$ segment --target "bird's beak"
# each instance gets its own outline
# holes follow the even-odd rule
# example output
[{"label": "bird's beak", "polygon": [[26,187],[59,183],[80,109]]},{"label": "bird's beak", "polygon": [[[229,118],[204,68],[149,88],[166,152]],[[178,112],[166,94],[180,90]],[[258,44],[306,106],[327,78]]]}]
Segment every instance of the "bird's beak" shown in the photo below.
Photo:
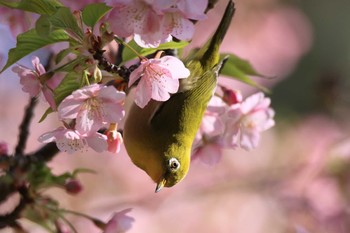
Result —
[{"label": "bird's beak", "polygon": [[158,183],[157,184],[155,191],[157,193],[164,187],[166,183],[166,179],[162,177]]}]

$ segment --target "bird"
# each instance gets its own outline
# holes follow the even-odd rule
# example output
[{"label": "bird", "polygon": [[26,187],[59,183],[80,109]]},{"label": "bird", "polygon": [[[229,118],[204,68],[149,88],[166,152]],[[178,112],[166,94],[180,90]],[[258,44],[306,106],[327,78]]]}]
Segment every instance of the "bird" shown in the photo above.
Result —
[{"label": "bird", "polygon": [[123,139],[127,153],[135,165],[145,171],[156,184],[155,192],[159,192],[164,187],[172,187],[183,179],[188,172],[190,164],[192,145],[209,101],[214,93],[216,88],[219,71],[223,64],[222,60],[220,61],[219,49],[231,22],[235,11],[235,7],[234,2],[230,0],[227,5],[225,12],[217,29],[211,38],[203,47],[193,54],[188,56],[184,61],[185,65],[190,71],[190,77],[180,80],[180,86],[178,92],[174,94],[165,102],[159,102],[152,99],[143,109],[133,103],[127,114],[123,131]]}]

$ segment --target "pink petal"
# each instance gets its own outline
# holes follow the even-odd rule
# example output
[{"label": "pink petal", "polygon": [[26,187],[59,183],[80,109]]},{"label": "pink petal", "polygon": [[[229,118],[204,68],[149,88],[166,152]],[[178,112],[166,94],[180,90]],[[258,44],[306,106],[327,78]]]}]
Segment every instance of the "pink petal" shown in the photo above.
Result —
[{"label": "pink petal", "polygon": [[40,62],[39,58],[35,56],[33,56],[32,59],[32,63],[35,70],[39,76],[45,74],[46,72],[45,68],[43,66]]},{"label": "pink petal", "polygon": [[85,138],[88,145],[91,148],[95,151],[100,153],[106,151],[108,147],[107,140],[107,136],[103,134],[97,133],[96,131],[96,133],[90,136]]},{"label": "pink petal", "polygon": [[235,104],[237,105],[231,105],[228,109],[227,116],[229,117],[229,121],[235,123],[237,122],[242,118],[243,114],[242,112],[239,104]]},{"label": "pink petal", "polygon": [[128,87],[130,87],[143,75],[145,67],[146,66],[149,64],[148,60],[147,62],[141,62],[141,65],[136,69],[132,72],[131,73],[129,79]]},{"label": "pink petal", "polygon": [[152,88],[151,83],[144,78],[142,78],[139,83],[136,89],[135,96],[135,102],[140,108],[144,108],[150,100],[152,96]]},{"label": "pink petal", "polygon": [[39,80],[34,74],[28,74],[25,76],[20,77],[20,82],[23,87],[22,88],[23,91],[30,94],[31,97],[35,97],[36,96],[40,93],[41,87]]},{"label": "pink petal", "polygon": [[83,108],[78,114],[76,120],[76,130],[82,135],[89,135],[93,134],[101,128],[104,124],[103,117],[101,114],[101,108],[90,110],[87,108]]},{"label": "pink petal", "polygon": [[226,110],[227,105],[224,103],[220,97],[214,95],[210,100],[208,104],[207,111],[208,112],[210,112],[210,114],[216,113],[217,114],[223,114]]},{"label": "pink petal", "polygon": [[213,165],[217,164],[220,160],[222,156],[222,152],[220,147],[216,144],[209,143],[207,144],[206,144],[197,150],[194,155],[195,159],[198,159],[205,164],[209,165]]},{"label": "pink petal", "polygon": [[190,72],[185,66],[183,62],[179,59],[175,57],[171,56],[165,56],[160,59],[161,63],[161,65],[160,66],[165,68],[169,70],[171,74],[172,78],[177,79],[187,78],[190,74]]},{"label": "pink petal", "polygon": [[51,90],[46,86],[44,86],[42,90],[44,96],[46,101],[48,102],[52,110],[56,110],[56,104],[52,90]]},{"label": "pink petal", "polygon": [[109,1],[112,2],[108,5],[114,6],[114,7],[107,16],[107,20],[114,23],[111,23],[111,27],[114,32],[119,36],[122,37],[127,37],[133,34],[134,30],[133,25],[134,27],[134,22],[131,20],[129,20],[130,18],[129,12],[134,12],[133,7],[130,3],[130,6],[128,2],[133,2],[131,1],[112,1],[114,2]]},{"label": "pink petal", "polygon": [[232,149],[236,148],[239,144],[240,137],[240,132],[241,132],[239,123],[233,122],[226,122],[226,126],[224,135],[220,138],[219,139],[219,144],[223,147]]},{"label": "pink petal", "polygon": [[140,47],[149,48],[157,48],[160,44],[164,43],[169,42],[173,39],[172,38],[170,34],[167,34],[161,31],[153,33],[138,34],[135,34],[134,36],[134,40]]},{"label": "pink petal", "polygon": [[125,97],[125,93],[117,90],[112,86],[103,86],[99,92],[98,97],[98,98],[102,100],[104,102],[113,102],[120,103],[124,101]]},{"label": "pink petal", "polygon": [[182,13],[184,13],[185,17],[190,19],[199,20],[203,20],[207,18],[206,14],[204,14],[204,12],[206,9],[208,5],[208,0],[195,1],[189,0],[180,0],[179,2],[178,0],[177,6]]},{"label": "pink petal", "polygon": [[163,0],[154,0],[153,4],[153,8],[159,13],[157,14],[162,14],[164,10],[168,10],[170,8],[178,2],[178,0],[169,0],[165,1]]},{"label": "pink petal", "polygon": [[264,94],[260,92],[255,94],[254,94],[245,99],[241,104],[241,110],[243,114],[246,114],[255,108],[264,98]]},{"label": "pink petal", "polygon": [[192,39],[194,32],[194,27],[193,23],[189,20],[185,18],[184,18],[179,14],[173,14],[174,25],[171,34],[173,36],[180,40],[185,40],[187,41]]},{"label": "pink petal", "polygon": [[200,128],[201,133],[207,136],[212,137],[220,135],[224,133],[224,124],[223,122],[218,116],[214,115],[205,115],[202,120],[202,122]]},{"label": "pink petal", "polygon": [[258,131],[254,130],[250,131],[246,130],[242,130],[241,132],[240,141],[240,147],[248,151],[253,149],[256,148],[260,139],[260,135]]},{"label": "pink petal", "polygon": [[101,111],[104,112],[104,121],[107,123],[118,123],[123,119],[125,115],[125,111],[123,106],[119,103],[106,103],[101,106]]},{"label": "pink petal", "polygon": [[160,83],[156,81],[155,80],[152,84],[152,99],[159,101],[165,101],[169,99],[171,97],[166,88],[168,87],[173,89],[177,87],[176,91],[177,90],[179,86],[179,84],[178,80],[176,80],[168,79],[173,83],[168,83],[167,85],[169,86],[162,86],[162,83],[164,83],[164,82]]},{"label": "pink petal", "polygon": [[82,105],[84,102],[80,99],[74,99],[76,98],[72,95],[68,96],[59,104],[58,109],[58,113],[59,119],[73,119],[77,118],[77,116],[80,110]]},{"label": "pink petal", "polygon": [[91,84],[93,85],[86,86],[74,91],[72,94],[73,97],[78,100],[78,99],[83,100],[93,97],[95,97],[99,92],[102,87],[104,87],[104,85],[95,84]]},{"label": "pink petal", "polygon": [[61,137],[63,135],[64,129],[63,127],[59,127],[59,128],[53,131],[47,132],[43,134],[40,137],[39,135],[38,141],[42,143],[47,143],[55,141],[57,136],[60,135],[62,135],[58,137]]},{"label": "pink petal", "polygon": [[120,233],[128,231],[132,226],[132,222],[134,221],[134,218],[125,215],[131,211],[131,209],[125,209],[125,210],[115,213],[114,214],[110,220],[108,222],[104,231],[104,233]]}]

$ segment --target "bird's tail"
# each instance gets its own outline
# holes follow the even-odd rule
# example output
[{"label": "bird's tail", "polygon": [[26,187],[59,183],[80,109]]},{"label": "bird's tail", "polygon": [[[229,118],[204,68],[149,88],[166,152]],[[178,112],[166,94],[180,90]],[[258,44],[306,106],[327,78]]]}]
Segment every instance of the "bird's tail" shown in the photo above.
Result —
[{"label": "bird's tail", "polygon": [[198,52],[196,56],[201,62],[203,67],[212,67],[218,63],[219,61],[219,49],[229,27],[235,11],[235,7],[234,3],[230,0],[226,8],[225,12],[217,29],[210,41],[208,41],[206,45]]}]

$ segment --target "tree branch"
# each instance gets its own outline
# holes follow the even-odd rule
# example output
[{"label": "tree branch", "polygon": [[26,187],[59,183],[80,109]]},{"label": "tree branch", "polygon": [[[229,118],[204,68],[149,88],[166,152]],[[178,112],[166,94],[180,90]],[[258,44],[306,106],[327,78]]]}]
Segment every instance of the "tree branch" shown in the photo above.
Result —
[{"label": "tree branch", "polygon": [[35,97],[33,98],[31,98],[30,101],[25,110],[25,113],[23,119],[19,128],[19,136],[18,143],[15,149],[15,155],[23,155],[26,145],[29,134],[29,129],[30,123],[33,117],[33,111],[37,103],[37,98]]}]

